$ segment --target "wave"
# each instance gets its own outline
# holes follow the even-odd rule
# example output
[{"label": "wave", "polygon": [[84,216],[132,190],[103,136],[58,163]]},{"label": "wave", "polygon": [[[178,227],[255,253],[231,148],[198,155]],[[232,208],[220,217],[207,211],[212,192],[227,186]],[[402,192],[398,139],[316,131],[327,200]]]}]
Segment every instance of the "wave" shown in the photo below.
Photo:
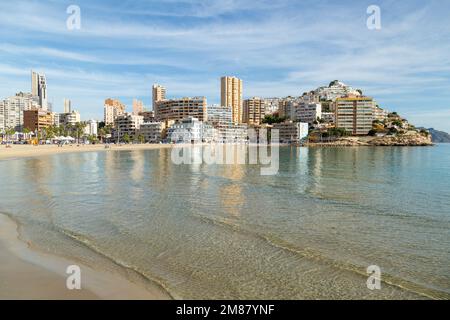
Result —
[{"label": "wave", "polygon": [[[319,263],[341,270],[354,273],[367,279],[367,274],[365,268],[346,262],[336,260],[326,256],[317,251],[306,248],[300,248],[286,241],[272,235],[263,234],[247,229],[243,228],[232,221],[232,220],[204,215],[198,214],[193,216],[206,223],[210,223],[231,229],[232,231],[237,232],[255,237],[274,247]],[[446,300],[450,299],[450,294],[436,289],[431,289],[407,280],[383,272],[382,277],[382,282],[384,283],[421,296],[426,298],[438,300]]]}]

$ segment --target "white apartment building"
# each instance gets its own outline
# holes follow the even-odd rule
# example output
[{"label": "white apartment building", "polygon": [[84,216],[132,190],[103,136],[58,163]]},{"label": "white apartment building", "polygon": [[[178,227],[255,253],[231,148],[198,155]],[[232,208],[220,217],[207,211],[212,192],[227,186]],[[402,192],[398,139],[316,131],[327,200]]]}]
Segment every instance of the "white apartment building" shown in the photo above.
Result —
[{"label": "white apartment building", "polygon": [[314,91],[314,94],[323,100],[327,100],[334,101],[338,98],[343,97],[350,95],[355,96],[361,96],[361,93],[357,90],[337,80],[330,82],[329,87],[320,87]]},{"label": "white apartment building", "polygon": [[173,143],[183,143],[202,142],[203,134],[203,123],[196,118],[188,117],[188,118],[178,121],[171,126],[168,130],[168,140]]},{"label": "white apartment building", "polygon": [[319,118],[322,118],[322,105],[319,103],[309,103],[301,102],[296,106],[296,110],[295,111],[296,115],[295,119],[300,122],[302,122],[312,124]]},{"label": "white apartment building", "polygon": [[62,125],[66,126],[71,125],[73,126],[81,122],[81,119],[80,114],[78,111],[74,110],[70,113],[63,113],[59,114],[59,121],[60,125]]},{"label": "white apartment building", "polygon": [[23,130],[24,116],[24,111],[34,109],[32,108],[38,109],[39,105],[36,99],[29,93],[25,93],[21,92],[13,96],[0,101],[0,133],[9,128],[12,128],[19,132]]},{"label": "white apartment building", "polygon": [[47,85],[46,78],[44,74],[41,74],[31,71],[31,87],[32,91],[31,94],[36,97],[38,97],[39,103],[39,104],[44,111],[48,110],[48,106]]},{"label": "white apartment building", "polygon": [[215,124],[222,122],[229,123],[233,122],[232,121],[232,107],[222,106],[218,104],[214,104],[207,107],[207,109],[208,123]]},{"label": "white apartment building", "polygon": [[307,137],[309,133],[309,125],[310,124],[306,123],[287,121],[283,123],[277,123],[273,124],[272,130],[278,130],[280,143],[299,143]]},{"label": "white apartment building", "polygon": [[389,111],[381,108],[375,105],[375,102],[374,105],[374,120],[384,121],[388,119],[388,117]]},{"label": "white apartment building", "polygon": [[98,122],[95,120],[91,119],[86,122],[86,126],[84,130],[84,134],[88,136],[98,136]]}]

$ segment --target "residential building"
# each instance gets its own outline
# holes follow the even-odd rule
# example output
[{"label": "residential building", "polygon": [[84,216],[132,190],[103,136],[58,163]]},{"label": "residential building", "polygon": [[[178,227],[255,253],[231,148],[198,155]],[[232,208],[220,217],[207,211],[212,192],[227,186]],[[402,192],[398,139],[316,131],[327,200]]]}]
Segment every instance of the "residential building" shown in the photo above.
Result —
[{"label": "residential building", "polygon": [[228,123],[232,123],[232,107],[222,106],[218,104],[214,104],[209,106],[208,106],[207,110],[208,122],[214,125],[215,124],[222,122]]},{"label": "residential building", "polygon": [[243,123],[247,123],[249,125],[255,125],[257,126],[261,124],[265,116],[265,104],[264,100],[258,97],[253,97],[255,98],[245,100],[244,102],[243,109]]},{"label": "residential building", "polygon": [[155,122],[155,116],[154,111],[143,111],[138,114],[139,115],[144,117],[144,121],[145,123],[150,122]]},{"label": "residential building", "polygon": [[26,108],[27,100],[21,97],[15,96],[0,101],[0,132],[4,132],[8,129],[13,129],[18,132],[22,131],[23,127],[23,113]]},{"label": "residential building", "polygon": [[153,110],[156,110],[156,103],[163,100],[166,100],[166,88],[160,85],[156,84],[154,84],[152,88],[152,102]]},{"label": "residential building", "polygon": [[322,112],[321,115],[321,119],[326,123],[334,124],[335,122],[335,113],[331,112]]},{"label": "residential building", "polygon": [[187,97],[183,98],[177,99],[168,99],[155,102],[155,118],[159,121],[176,120],[182,120],[189,117],[197,118],[201,121],[207,121],[207,102],[206,97],[195,97],[193,98]]},{"label": "residential building", "polygon": [[47,82],[44,74],[40,74],[33,71],[31,71],[31,94],[34,96],[38,98],[39,104],[43,110],[48,110]]},{"label": "residential building", "polygon": [[217,131],[217,135],[216,142],[223,143],[244,143],[248,141],[248,126],[245,124],[237,124],[230,122],[218,122],[214,126]]},{"label": "residential building", "polygon": [[372,124],[374,119],[374,102],[371,97],[359,96],[346,96],[348,97],[337,98],[334,104],[335,106],[335,112],[336,128],[342,128],[354,135],[367,135],[372,128]]},{"label": "residential building", "polygon": [[120,100],[116,99],[106,99],[104,105],[104,119],[105,125],[112,125],[114,124],[114,120],[119,116],[124,114],[125,112],[126,107],[125,106]]},{"label": "residential building", "polygon": [[377,120],[382,122],[388,119],[389,111],[381,108],[378,106],[374,104],[374,120]]},{"label": "residential building", "polygon": [[193,143],[202,142],[203,134],[203,123],[198,119],[193,117],[189,117],[176,122],[168,129],[168,140],[173,143]]},{"label": "residential building", "polygon": [[73,126],[81,122],[81,119],[80,114],[78,111],[74,110],[72,112],[68,113],[63,113],[59,114],[59,121],[60,125],[69,126],[69,125]]},{"label": "residential building", "polygon": [[62,113],[70,113],[72,112],[71,101],[70,99],[64,99],[63,102],[64,108],[63,106],[63,110],[64,112]]},{"label": "residential building", "polygon": [[84,134],[88,136],[98,136],[98,122],[95,120],[91,119],[86,122],[86,126],[84,130]]},{"label": "residential building", "polygon": [[28,129],[33,132],[42,131],[40,130],[45,129],[52,125],[53,125],[54,121],[52,113],[48,111],[40,109],[35,109],[29,110],[24,111],[24,123],[23,127]]},{"label": "residential building", "polygon": [[133,99],[132,108],[132,112],[134,115],[138,115],[143,112],[144,112],[144,105],[142,101],[137,99]]},{"label": "residential building", "polygon": [[143,116],[135,115],[131,113],[125,113],[120,115],[115,118],[114,123],[115,138],[121,141],[125,135],[128,135],[130,138],[136,136],[137,133],[144,121]]},{"label": "residential building", "polygon": [[295,120],[307,123],[312,124],[320,118],[322,117],[322,107],[320,103],[310,103],[303,102],[299,103],[295,110],[296,114]]},{"label": "residential building", "polygon": [[279,143],[299,143],[308,136],[309,127],[309,123],[296,122],[290,121],[286,121],[282,123],[277,123],[273,124],[272,130],[278,130],[279,134]]},{"label": "residential building", "polygon": [[236,77],[232,77],[226,76],[221,78],[221,106],[231,107],[232,111],[232,119],[234,123],[242,123],[243,121],[242,117],[243,117],[243,81]]},{"label": "residential building", "polygon": [[56,126],[60,126],[61,122],[61,118],[60,116],[61,114],[59,113],[53,113],[53,125]]},{"label": "residential building", "polygon": [[360,90],[355,89],[337,80],[330,82],[329,87],[320,87],[314,91],[314,94],[320,98],[320,100],[325,100],[334,101],[338,98],[348,96],[361,96]]},{"label": "residential building", "polygon": [[150,143],[160,143],[164,139],[166,135],[166,131],[167,127],[165,122],[144,122],[144,123],[140,125],[139,134],[143,136],[144,137],[144,141]]}]

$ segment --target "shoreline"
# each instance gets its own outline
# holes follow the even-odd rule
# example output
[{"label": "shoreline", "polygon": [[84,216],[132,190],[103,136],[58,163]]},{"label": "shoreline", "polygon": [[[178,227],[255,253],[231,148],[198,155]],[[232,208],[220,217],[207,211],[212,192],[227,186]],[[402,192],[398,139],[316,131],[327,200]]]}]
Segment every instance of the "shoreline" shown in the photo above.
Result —
[{"label": "shoreline", "polygon": [[122,151],[144,150],[167,149],[174,147],[176,145],[166,144],[137,144],[123,145],[119,146],[110,144],[110,148],[105,148],[105,144],[89,145],[80,145],[74,144],[72,145],[66,145],[62,147],[58,147],[57,145],[40,145],[36,146],[30,145],[14,145],[10,148],[7,148],[3,145],[0,146],[0,160],[11,160],[21,158],[35,157],[58,154],[86,152],[113,151],[117,151],[124,150]]},{"label": "shoreline", "polygon": [[[171,300],[170,295],[156,286],[150,289],[132,282],[125,278],[109,271],[98,270],[62,257],[32,249],[29,244],[19,239],[18,225],[11,217],[0,213],[0,261],[0,300],[30,299],[37,300],[113,300],[120,299],[143,300]],[[78,265],[81,269],[81,290],[67,290],[66,285],[67,276],[66,270],[69,265]]]}]

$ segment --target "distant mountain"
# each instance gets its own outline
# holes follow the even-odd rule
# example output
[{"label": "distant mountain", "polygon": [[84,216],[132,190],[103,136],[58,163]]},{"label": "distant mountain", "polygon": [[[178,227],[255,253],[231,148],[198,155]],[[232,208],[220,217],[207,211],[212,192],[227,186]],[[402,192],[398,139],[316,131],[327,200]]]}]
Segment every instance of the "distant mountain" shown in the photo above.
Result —
[{"label": "distant mountain", "polygon": [[436,130],[432,128],[428,129],[432,136],[432,141],[435,143],[450,143],[450,134],[445,132]]}]

